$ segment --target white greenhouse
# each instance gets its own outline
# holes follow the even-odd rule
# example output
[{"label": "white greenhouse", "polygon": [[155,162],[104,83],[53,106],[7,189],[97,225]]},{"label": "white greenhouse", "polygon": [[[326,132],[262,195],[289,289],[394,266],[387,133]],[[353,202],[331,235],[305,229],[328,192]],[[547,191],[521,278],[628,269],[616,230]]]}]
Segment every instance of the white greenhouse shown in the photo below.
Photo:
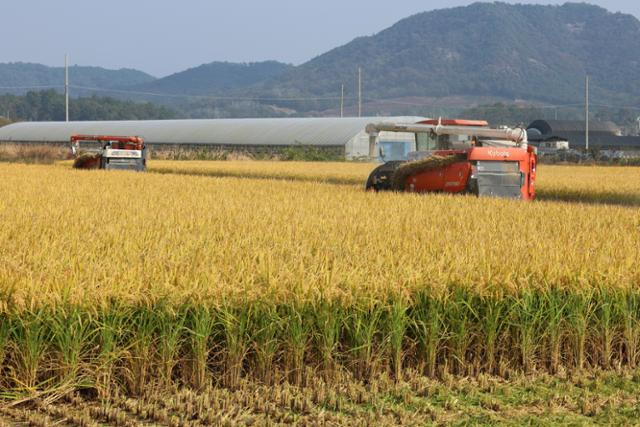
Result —
[{"label": "white greenhouse", "polygon": [[[38,143],[67,144],[72,134],[135,136],[141,136],[151,149],[157,149],[182,147],[191,148],[205,148],[244,151],[267,151],[289,146],[310,146],[342,154],[348,159],[365,158],[369,153],[369,138],[364,129],[368,123],[389,122],[414,123],[425,119],[421,117],[363,117],[361,118],[283,118],[171,120],[125,121],[47,122],[20,122],[0,128],[0,143]],[[414,134],[382,132],[378,137],[380,142],[393,145],[398,144],[398,148],[407,147],[414,142]]]}]

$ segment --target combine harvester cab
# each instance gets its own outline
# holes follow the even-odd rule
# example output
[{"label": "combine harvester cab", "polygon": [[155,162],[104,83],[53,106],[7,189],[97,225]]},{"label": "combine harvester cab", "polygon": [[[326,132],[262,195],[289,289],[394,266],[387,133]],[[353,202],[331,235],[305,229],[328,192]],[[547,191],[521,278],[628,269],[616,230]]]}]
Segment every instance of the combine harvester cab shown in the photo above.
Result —
[{"label": "combine harvester cab", "polygon": [[[370,136],[370,157],[376,158],[379,132],[414,132],[417,149],[409,153],[406,159],[387,162],[374,169],[367,180],[366,189],[370,191],[382,191],[386,190],[424,193],[431,192],[468,193],[477,195],[530,200],[535,199],[535,183],[537,160],[535,148],[527,145],[526,130],[519,128],[490,128],[485,121],[454,120],[428,120],[414,124],[392,124],[384,123],[367,125],[367,131]],[[380,157],[384,158],[384,153],[380,153]]]},{"label": "combine harvester cab", "polygon": [[92,135],[73,135],[71,138],[71,145],[72,151],[75,157],[74,168],[83,169],[93,169],[146,171],[146,167],[147,149],[142,138],[135,136],[114,136]]},{"label": "combine harvester cab", "polygon": [[534,147],[528,145],[526,149],[512,148],[477,147],[471,150],[468,158],[472,165],[472,172],[470,183],[472,192],[480,196],[492,196],[530,200],[535,199],[535,183],[537,164],[537,157]]}]

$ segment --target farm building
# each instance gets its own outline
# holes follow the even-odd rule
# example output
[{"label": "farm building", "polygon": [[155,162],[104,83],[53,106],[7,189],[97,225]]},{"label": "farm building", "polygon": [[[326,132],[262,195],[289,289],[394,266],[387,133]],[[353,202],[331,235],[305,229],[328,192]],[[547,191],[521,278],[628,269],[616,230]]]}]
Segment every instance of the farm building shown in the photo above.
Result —
[{"label": "farm building", "polygon": [[[570,149],[584,149],[586,145],[585,140],[585,121],[555,120],[536,120],[529,125],[527,129],[528,139],[534,144],[540,144],[545,142],[562,141],[568,141]],[[616,124],[609,122],[589,121],[589,142],[590,148],[599,149],[640,150],[640,137],[626,136],[621,136],[621,130]]]},{"label": "farm building", "polygon": [[[0,143],[35,143],[68,144],[72,134],[126,135],[143,137],[151,150],[202,149],[256,152],[276,152],[284,147],[297,146],[308,146],[343,155],[348,159],[355,159],[369,156],[369,137],[363,129],[369,123],[382,121],[412,123],[425,119],[421,117],[364,117],[360,118],[275,118],[253,119],[210,119],[188,120],[66,122],[26,122],[16,123],[0,128]],[[405,151],[414,141],[414,134],[382,132],[378,137],[381,144],[391,144]]]}]

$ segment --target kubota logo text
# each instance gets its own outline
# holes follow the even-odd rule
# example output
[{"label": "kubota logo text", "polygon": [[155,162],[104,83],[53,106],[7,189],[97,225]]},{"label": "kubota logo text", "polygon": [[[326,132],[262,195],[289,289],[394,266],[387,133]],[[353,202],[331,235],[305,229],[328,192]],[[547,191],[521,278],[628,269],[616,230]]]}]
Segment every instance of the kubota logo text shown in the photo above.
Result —
[{"label": "kubota logo text", "polygon": [[510,153],[506,151],[502,151],[490,150],[488,152],[489,156],[496,157],[509,157],[510,155]]}]

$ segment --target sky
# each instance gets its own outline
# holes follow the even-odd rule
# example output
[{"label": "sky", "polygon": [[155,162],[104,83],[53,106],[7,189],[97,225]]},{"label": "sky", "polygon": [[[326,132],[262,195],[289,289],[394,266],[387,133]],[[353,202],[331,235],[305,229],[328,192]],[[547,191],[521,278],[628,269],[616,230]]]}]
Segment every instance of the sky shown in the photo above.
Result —
[{"label": "sky", "polygon": [[[375,34],[403,18],[421,12],[473,3],[465,0],[397,0],[393,1],[361,0],[187,0],[178,1],[151,0],[5,0],[0,20],[0,62],[35,62],[53,66],[64,64],[64,53],[69,54],[71,64],[101,66],[107,68],[135,68],[159,77],[213,61],[249,62],[273,59],[288,63],[299,64],[361,36]],[[630,13],[640,18],[640,0],[591,0],[590,3],[599,5],[613,12]],[[530,3],[547,4],[560,4],[564,2],[540,0]]]}]

